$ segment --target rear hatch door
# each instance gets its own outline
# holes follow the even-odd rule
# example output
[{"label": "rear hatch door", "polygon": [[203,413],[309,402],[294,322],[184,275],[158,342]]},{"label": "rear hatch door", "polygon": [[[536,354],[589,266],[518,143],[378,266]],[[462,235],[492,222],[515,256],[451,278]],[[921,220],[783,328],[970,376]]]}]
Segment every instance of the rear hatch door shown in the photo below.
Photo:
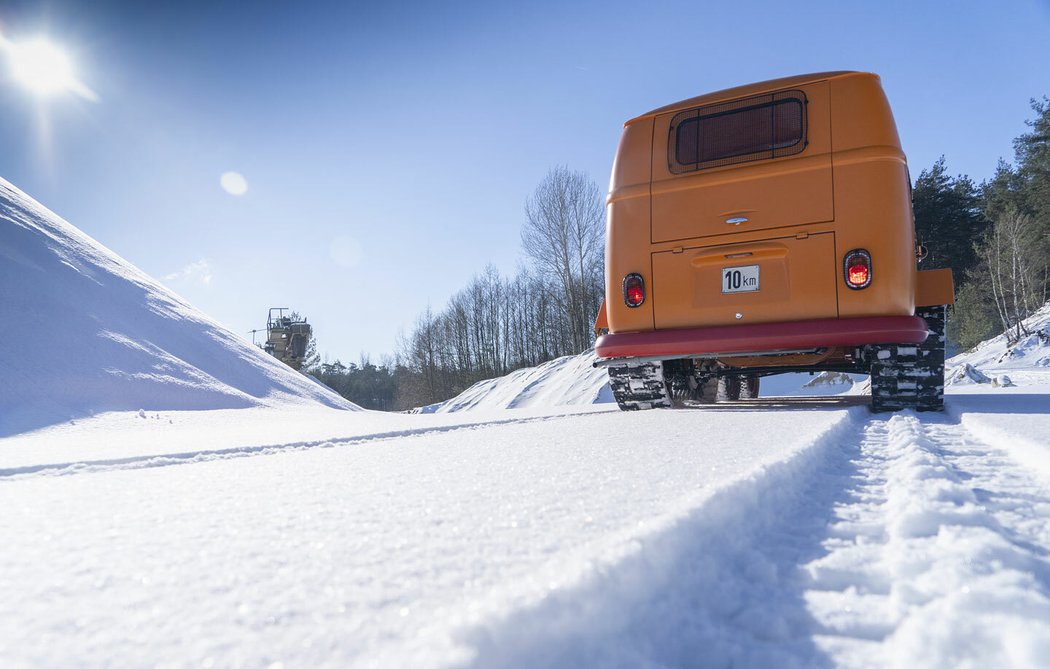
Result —
[{"label": "rear hatch door", "polygon": [[655,118],[652,163],[652,243],[693,240],[788,227],[835,220],[832,179],[829,85],[824,81],[781,92],[664,114]]}]

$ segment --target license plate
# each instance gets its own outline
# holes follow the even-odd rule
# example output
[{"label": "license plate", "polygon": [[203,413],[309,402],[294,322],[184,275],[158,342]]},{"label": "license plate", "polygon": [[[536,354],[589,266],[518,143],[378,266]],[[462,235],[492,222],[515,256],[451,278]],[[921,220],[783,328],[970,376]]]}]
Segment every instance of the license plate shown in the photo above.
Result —
[{"label": "license plate", "polygon": [[722,268],[722,280],[721,289],[723,293],[753,292],[759,290],[760,284],[760,274],[758,265],[751,265],[749,266]]}]

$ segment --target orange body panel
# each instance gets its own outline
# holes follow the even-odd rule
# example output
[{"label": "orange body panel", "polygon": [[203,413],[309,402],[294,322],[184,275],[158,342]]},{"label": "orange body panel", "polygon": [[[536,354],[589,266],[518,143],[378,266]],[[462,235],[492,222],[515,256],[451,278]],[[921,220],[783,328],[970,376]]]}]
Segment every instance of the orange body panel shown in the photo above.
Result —
[{"label": "orange body panel", "polygon": [[916,295],[916,306],[931,306],[945,304],[954,304],[954,291],[953,276],[950,269],[932,270],[918,272],[918,283]]},{"label": "orange body panel", "polygon": [[614,163],[610,191],[607,201],[606,269],[606,312],[610,331],[638,331],[654,329],[652,302],[648,299],[638,308],[626,308],[621,295],[623,277],[632,272],[640,273],[649,285],[651,281],[650,262],[650,172],[649,157],[652,138],[652,122],[643,121],[625,126]]},{"label": "orange body panel", "polygon": [[[655,110],[626,122],[613,168],[608,199],[605,317],[610,333],[645,332],[738,325],[913,315],[920,288],[926,301],[950,296],[951,284],[918,282],[908,170],[892,115],[877,75],[854,72],[834,72],[785,78],[704,95]],[[746,121],[773,133],[772,149],[735,159],[732,130]],[[871,284],[862,289],[851,289],[844,281],[845,254],[861,248],[871,253]],[[631,272],[643,276],[647,296],[641,307],[627,307],[622,296],[622,279]],[[737,268],[746,273],[744,290],[733,290],[726,273]]]},{"label": "orange body panel", "polygon": [[607,331],[609,326],[606,313],[605,300],[602,299],[593,327],[596,336],[601,334],[603,331]]}]

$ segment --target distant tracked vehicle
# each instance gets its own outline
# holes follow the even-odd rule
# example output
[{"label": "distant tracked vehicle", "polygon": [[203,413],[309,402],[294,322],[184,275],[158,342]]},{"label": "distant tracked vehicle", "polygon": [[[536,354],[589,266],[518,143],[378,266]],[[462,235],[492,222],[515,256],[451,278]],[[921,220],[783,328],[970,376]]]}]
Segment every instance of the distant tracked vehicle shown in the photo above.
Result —
[{"label": "distant tracked vehicle", "polygon": [[951,270],[918,271],[909,173],[890,108],[877,75],[857,72],[831,72],[791,77],[716,92],[662,107],[626,122],[615,160],[607,203],[606,296],[596,324],[598,365],[607,366],[613,392],[621,409],[644,409],[758,396],[760,377],[793,371],[870,373],[873,410],[937,410],[943,407],[944,326],[946,306],[954,301]]},{"label": "distant tracked vehicle", "polygon": [[299,318],[293,311],[286,317],[285,312],[291,310],[287,308],[269,308],[266,331],[267,336],[262,348],[268,353],[298,371],[302,367],[306,354],[308,344],[313,330],[305,318]]}]

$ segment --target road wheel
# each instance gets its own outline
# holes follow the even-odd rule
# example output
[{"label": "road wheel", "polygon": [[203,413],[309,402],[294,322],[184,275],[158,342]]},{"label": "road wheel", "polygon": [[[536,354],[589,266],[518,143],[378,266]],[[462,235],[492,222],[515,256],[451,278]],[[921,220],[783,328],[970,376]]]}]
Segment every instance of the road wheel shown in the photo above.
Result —
[{"label": "road wheel", "polygon": [[744,375],[742,377],[740,397],[742,399],[754,399],[759,397],[760,381],[760,377],[757,375]]},{"label": "road wheel", "polygon": [[724,377],[724,391],[726,399],[735,401],[741,398],[743,388],[744,384],[741,376],[737,375]]}]

